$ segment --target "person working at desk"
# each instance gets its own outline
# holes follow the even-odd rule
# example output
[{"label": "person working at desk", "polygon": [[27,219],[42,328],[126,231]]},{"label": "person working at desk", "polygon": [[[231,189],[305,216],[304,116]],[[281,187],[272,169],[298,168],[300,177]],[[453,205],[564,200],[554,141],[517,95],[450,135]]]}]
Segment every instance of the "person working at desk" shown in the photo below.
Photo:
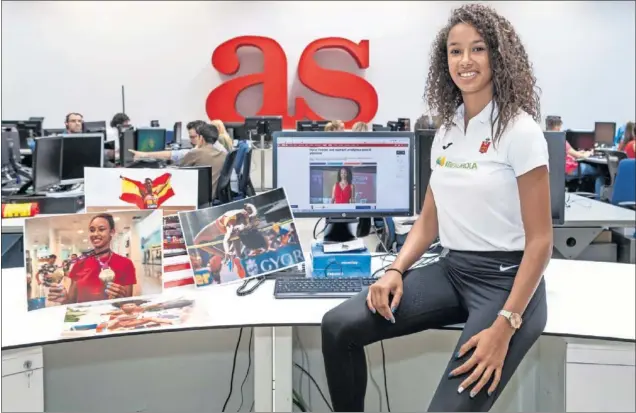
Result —
[{"label": "person working at desk", "polygon": [[[523,358],[543,331],[547,320],[546,288],[542,275],[552,254],[552,231],[547,144],[539,125],[540,111],[535,77],[524,47],[510,22],[490,8],[479,4],[468,4],[454,10],[449,22],[434,41],[425,96],[429,107],[442,116],[443,125],[434,138],[431,162],[432,174],[421,214],[414,225],[396,259],[373,286],[327,313],[322,320],[322,346],[328,385],[334,411],[363,411],[367,376],[364,347],[374,342],[442,326],[465,323],[457,346],[429,406],[429,411],[487,411],[492,407]],[[410,270],[438,236],[449,253],[432,264]],[[462,167],[464,162],[473,167]]]},{"label": "person working at desk", "polygon": [[72,112],[67,114],[65,118],[65,125],[66,131],[64,132],[68,134],[77,133],[82,133],[83,121],[83,117],[80,113]]},{"label": "person working at desk", "polygon": [[343,131],[345,130],[345,126],[343,121],[339,120],[334,120],[326,124],[324,129],[326,132],[339,131]]},{"label": "person working at desk", "polygon": [[363,122],[356,122],[352,127],[352,132],[365,132],[369,131],[369,126],[367,123]]},{"label": "person working at desk", "polygon": [[190,140],[194,149],[190,150],[177,164],[179,166],[211,166],[211,170],[212,194],[216,194],[216,187],[227,156],[227,152],[216,146],[218,137],[218,131],[215,126],[204,123],[196,127],[194,136],[190,133]]},{"label": "person working at desk", "polygon": [[137,283],[134,263],[129,259],[111,251],[111,243],[115,233],[115,221],[111,214],[104,213],[93,216],[89,224],[89,240],[93,247],[93,254],[77,261],[73,266],[69,273],[71,284],[68,290],[61,284],[54,284],[49,288],[48,301],[64,304],[78,303],[128,297],[133,296],[133,286]]},{"label": "person working at desk", "polygon": [[[144,158],[148,158],[162,160],[170,160],[175,163],[179,163],[193,148],[187,148],[183,149],[171,150],[148,152],[144,152],[131,150],[130,151],[134,156],[134,160],[138,160]],[[203,120],[190,121],[186,126],[191,141],[198,136],[197,128],[201,125],[206,124]],[[228,152],[218,141],[214,143],[214,147],[221,152]]]},{"label": "person working at desk", "polygon": [[628,158],[633,159],[636,157],[636,131],[636,124],[633,122],[628,122],[625,131],[623,139],[620,143],[618,149],[620,151],[624,151],[627,155]]},{"label": "person working at desk", "polygon": [[[604,179],[596,166],[586,163],[580,163],[576,160],[586,159],[592,155],[592,151],[579,151],[575,149],[566,140],[565,145],[566,156],[565,165],[566,179],[577,179],[584,176],[595,177],[595,191],[597,198],[600,197],[601,189],[604,184]],[[546,116],[546,131],[553,131],[557,132],[561,131],[562,125],[562,120],[560,116]]]},{"label": "person working at desk", "polygon": [[225,148],[227,152],[231,152],[234,148],[232,139],[227,132],[226,128],[221,120],[216,119],[211,121],[211,124],[217,128],[219,135],[218,142]]}]

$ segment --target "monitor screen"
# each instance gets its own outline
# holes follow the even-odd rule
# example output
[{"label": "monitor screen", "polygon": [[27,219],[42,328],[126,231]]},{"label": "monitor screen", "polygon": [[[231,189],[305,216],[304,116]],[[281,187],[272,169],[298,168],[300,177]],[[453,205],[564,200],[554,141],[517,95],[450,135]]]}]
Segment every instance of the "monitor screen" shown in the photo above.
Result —
[{"label": "monitor screen", "polygon": [[543,132],[548,145],[549,159],[549,171],[551,206],[553,225],[561,225],[564,223],[565,205],[565,132]]},{"label": "monitor screen", "polygon": [[432,171],[430,165],[432,144],[437,130],[427,129],[425,130],[417,130],[415,133],[415,184],[416,189],[415,204],[415,211],[417,215],[421,212],[427,189]]},{"label": "monitor screen", "polygon": [[413,209],[413,133],[368,132],[280,132],[274,134],[273,168],[274,187],[284,187],[293,213],[298,217],[335,217],[346,218],[392,216],[411,216]]},{"label": "monitor screen", "polygon": [[100,132],[99,134],[68,134],[60,135],[62,138],[62,159],[61,180],[64,185],[83,180],[85,167],[103,167],[104,150],[103,148],[104,136]]},{"label": "monitor screen", "polygon": [[136,145],[137,151],[146,152],[162,151],[165,150],[166,144],[166,130],[161,128],[138,128],[136,131]]},{"label": "monitor screen", "polygon": [[34,191],[38,192],[49,188],[60,183],[62,155],[62,137],[45,137],[35,139],[35,150],[33,160],[33,181]]},{"label": "monitor screen", "polygon": [[272,134],[276,132],[282,131],[282,116],[254,116],[254,117],[245,117],[245,127],[248,132],[251,133],[253,140],[260,140],[260,135],[264,135],[264,139],[267,141],[271,141]]},{"label": "monitor screen", "polygon": [[212,171],[210,166],[195,166],[191,167],[183,167],[179,169],[194,169],[198,170],[198,208],[205,208],[210,206],[213,197],[212,192]]},{"label": "monitor screen", "polygon": [[330,122],[327,120],[321,120],[317,121],[307,120],[300,120],[302,121],[297,121],[296,126],[296,131],[324,131],[326,125]]},{"label": "monitor screen", "polygon": [[566,139],[574,149],[581,150],[591,150],[594,148],[595,140],[595,136],[594,132],[568,130],[566,133]]},{"label": "monitor screen", "polygon": [[87,121],[83,122],[83,130],[84,132],[95,131],[101,131],[106,130],[106,121]]},{"label": "monitor screen", "polygon": [[614,138],[616,131],[616,123],[610,122],[595,122],[595,142],[600,145],[607,146],[614,146]]}]

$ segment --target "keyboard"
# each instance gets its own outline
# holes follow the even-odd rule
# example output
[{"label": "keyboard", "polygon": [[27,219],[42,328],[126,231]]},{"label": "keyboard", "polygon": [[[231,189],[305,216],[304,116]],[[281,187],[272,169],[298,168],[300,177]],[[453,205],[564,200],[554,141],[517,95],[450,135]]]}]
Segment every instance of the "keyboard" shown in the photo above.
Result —
[{"label": "keyboard", "polygon": [[365,288],[373,284],[377,280],[374,278],[342,277],[316,278],[299,277],[297,278],[282,278],[276,279],[274,294],[275,298],[279,299],[290,298],[348,298],[353,296],[360,292]]}]

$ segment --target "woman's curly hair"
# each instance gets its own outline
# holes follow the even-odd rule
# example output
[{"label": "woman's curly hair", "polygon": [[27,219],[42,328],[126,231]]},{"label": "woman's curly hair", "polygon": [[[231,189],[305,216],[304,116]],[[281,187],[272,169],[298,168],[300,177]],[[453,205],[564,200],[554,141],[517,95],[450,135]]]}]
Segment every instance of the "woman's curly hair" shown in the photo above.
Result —
[{"label": "woman's curly hair", "polygon": [[480,4],[467,4],[453,11],[448,23],[436,37],[431,51],[429,72],[424,96],[430,110],[440,116],[442,123],[447,130],[451,127],[456,110],[463,102],[461,91],[454,83],[449,73],[448,62],[447,41],[450,30],[459,23],[465,23],[473,26],[484,39],[488,49],[493,85],[493,99],[497,106],[498,112],[492,121],[493,129],[493,139],[495,143],[499,140],[506,128],[521,109],[531,115],[537,122],[541,122],[539,89],[536,85],[536,80],[524,46],[510,22],[491,8]]}]

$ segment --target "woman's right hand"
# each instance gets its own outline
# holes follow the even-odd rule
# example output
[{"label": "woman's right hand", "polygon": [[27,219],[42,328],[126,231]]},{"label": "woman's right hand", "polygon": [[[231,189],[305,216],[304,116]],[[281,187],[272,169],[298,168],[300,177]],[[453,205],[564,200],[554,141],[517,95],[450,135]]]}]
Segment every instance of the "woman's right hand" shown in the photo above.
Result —
[{"label": "woman's right hand", "polygon": [[64,303],[67,298],[67,291],[62,285],[58,284],[56,285],[52,285],[49,289],[47,299],[49,301],[59,303]]},{"label": "woman's right hand", "polygon": [[[381,315],[388,321],[395,323],[395,319],[393,313],[397,308],[403,293],[403,282],[401,273],[394,270],[385,271],[381,279],[375,282],[369,289],[366,301],[369,310],[375,314],[377,312]],[[390,303],[388,301],[391,294],[393,297]]]}]

